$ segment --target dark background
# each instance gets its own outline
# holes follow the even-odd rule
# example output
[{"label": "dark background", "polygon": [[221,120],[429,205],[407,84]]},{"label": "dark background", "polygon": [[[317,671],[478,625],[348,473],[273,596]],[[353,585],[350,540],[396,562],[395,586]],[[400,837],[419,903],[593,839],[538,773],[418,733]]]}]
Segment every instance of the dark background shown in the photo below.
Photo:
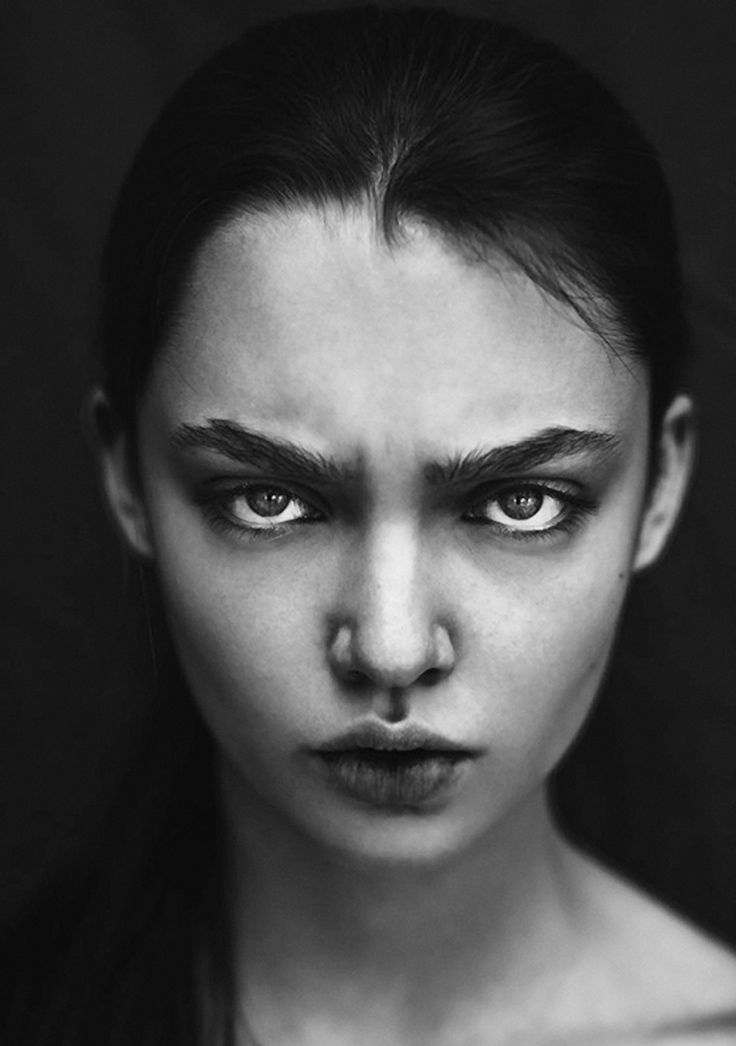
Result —
[{"label": "dark background", "polygon": [[[0,521],[2,573],[0,580],[0,804],[0,921],[20,905],[55,864],[83,857],[151,700],[152,663],[136,570],[127,567],[100,508],[78,418],[81,397],[92,377],[98,249],[118,185],[142,135],[165,98],[190,70],[246,23],[284,10],[323,4],[220,0],[5,0],[0,12],[0,334]],[[692,380],[700,399],[702,430],[700,469],[683,526],[663,565],[636,584],[607,691],[558,783],[562,816],[572,832],[637,881],[720,936],[736,944],[736,459],[736,305],[736,5],[727,0],[477,0],[463,9],[496,13],[555,39],[601,75],[633,111],[658,148],[674,189],[696,351]]]}]

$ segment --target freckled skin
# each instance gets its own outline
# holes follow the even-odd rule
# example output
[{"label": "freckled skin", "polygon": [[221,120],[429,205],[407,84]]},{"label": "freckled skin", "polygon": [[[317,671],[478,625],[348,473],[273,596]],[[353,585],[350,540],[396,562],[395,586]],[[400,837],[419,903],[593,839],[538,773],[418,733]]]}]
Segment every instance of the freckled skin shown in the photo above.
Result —
[{"label": "freckled skin", "polygon": [[[236,220],[211,237],[199,255],[180,322],[154,369],[143,400],[140,427],[147,525],[174,637],[192,691],[225,754],[234,801],[275,825],[288,824],[316,841],[359,859],[431,862],[477,843],[542,783],[580,728],[602,678],[636,551],[645,490],[648,430],[646,380],[638,362],[613,360],[590,331],[521,275],[504,268],[469,264],[419,225],[391,249],[376,238],[368,215],[304,211]],[[364,465],[366,494],[353,516],[308,526],[274,539],[250,541],[212,529],[191,496],[196,476],[237,475],[237,466],[211,457],[192,468],[176,463],[167,441],[176,425],[224,418],[333,456],[356,455]],[[576,460],[541,469],[545,479],[571,478],[591,491],[599,505],[576,530],[531,542],[495,535],[450,515],[421,508],[421,474],[425,459],[521,440],[552,425],[613,432],[621,442],[617,459],[596,464]],[[339,796],[311,774],[298,752],[323,742],[379,708],[393,665],[410,674],[415,660],[414,680],[402,688],[409,720],[485,752],[447,801],[428,816],[381,817]],[[377,667],[375,681],[357,690],[344,685],[329,661],[334,622],[350,619]],[[425,636],[437,620],[444,622],[453,641],[454,669],[433,687],[420,681]]]}]

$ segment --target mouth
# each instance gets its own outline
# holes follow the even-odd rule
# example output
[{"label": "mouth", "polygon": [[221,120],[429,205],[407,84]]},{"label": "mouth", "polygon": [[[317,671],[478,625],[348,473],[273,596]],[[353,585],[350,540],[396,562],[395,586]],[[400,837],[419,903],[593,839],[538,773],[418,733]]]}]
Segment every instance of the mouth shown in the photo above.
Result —
[{"label": "mouth", "polygon": [[481,754],[479,750],[456,744],[441,736],[419,728],[397,730],[377,724],[370,723],[353,729],[312,751],[329,784],[356,801],[380,808],[398,810],[417,809],[448,795],[459,779],[467,765]]}]

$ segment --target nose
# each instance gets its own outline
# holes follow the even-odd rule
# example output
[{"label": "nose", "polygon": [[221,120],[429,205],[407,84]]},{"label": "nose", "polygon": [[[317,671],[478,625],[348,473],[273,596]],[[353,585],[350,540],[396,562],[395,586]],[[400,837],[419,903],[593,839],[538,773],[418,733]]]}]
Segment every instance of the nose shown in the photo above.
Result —
[{"label": "nose", "polygon": [[423,567],[420,543],[414,527],[409,523],[386,522],[365,538],[361,548],[351,556],[351,568],[347,573],[349,589],[334,622],[330,642],[329,656],[333,669],[344,682],[368,683],[377,688],[391,691],[404,690],[416,684],[431,685],[448,675],[454,668],[456,656],[452,627],[438,611],[434,588]]}]

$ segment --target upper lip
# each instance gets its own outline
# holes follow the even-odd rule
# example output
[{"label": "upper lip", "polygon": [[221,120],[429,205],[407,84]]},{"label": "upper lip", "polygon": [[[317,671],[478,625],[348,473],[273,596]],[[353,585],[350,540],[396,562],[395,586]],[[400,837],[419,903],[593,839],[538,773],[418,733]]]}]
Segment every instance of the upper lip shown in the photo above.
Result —
[{"label": "upper lip", "polygon": [[338,752],[359,749],[370,749],[384,751],[407,751],[420,750],[471,755],[479,755],[479,750],[452,741],[439,734],[418,726],[390,727],[381,723],[367,722],[350,728],[344,732],[316,747],[319,752]]}]

